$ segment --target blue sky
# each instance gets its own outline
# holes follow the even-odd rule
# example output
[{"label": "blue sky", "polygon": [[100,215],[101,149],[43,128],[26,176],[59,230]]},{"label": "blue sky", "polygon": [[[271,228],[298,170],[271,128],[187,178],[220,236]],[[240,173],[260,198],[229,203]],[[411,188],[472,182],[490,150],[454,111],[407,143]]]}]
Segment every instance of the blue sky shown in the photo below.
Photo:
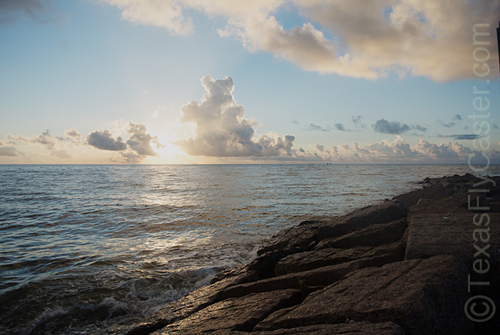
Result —
[{"label": "blue sky", "polygon": [[[0,164],[140,163],[157,164],[190,163],[467,163],[469,157],[485,152],[493,163],[500,163],[498,126],[500,101],[495,30],[500,9],[500,1],[460,1],[462,6],[433,5],[434,1],[380,0],[370,2],[369,9],[362,1],[282,0],[265,1],[193,0],[180,1],[128,0],[25,0],[21,1],[2,0],[0,6]],[[489,100],[488,118],[474,120],[467,116],[474,112],[474,98]],[[477,59],[489,52],[489,58],[480,62],[489,65],[489,75],[481,78],[473,73],[474,49],[485,47],[475,53]],[[482,29],[491,35],[479,37],[484,44],[472,45],[472,25],[485,22],[490,26]],[[473,95],[473,86],[488,93]]]}]

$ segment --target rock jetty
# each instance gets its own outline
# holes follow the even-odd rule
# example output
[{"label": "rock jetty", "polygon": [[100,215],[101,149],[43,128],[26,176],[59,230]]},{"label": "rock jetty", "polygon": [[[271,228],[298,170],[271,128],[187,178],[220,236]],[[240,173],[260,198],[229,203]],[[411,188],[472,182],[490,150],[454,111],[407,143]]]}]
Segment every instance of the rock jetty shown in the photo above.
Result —
[{"label": "rock jetty", "polygon": [[257,258],[245,265],[218,273],[209,286],[203,287],[168,305],[140,324],[116,327],[106,330],[105,334],[128,335],[164,334],[253,334],[260,335],[311,334],[444,335],[497,334],[500,327],[500,311],[495,311],[495,305],[500,309],[500,177],[476,177],[470,174],[431,179],[427,178],[420,183],[422,188],[352,212],[344,216],[323,221],[305,221],[272,237],[259,249]]}]

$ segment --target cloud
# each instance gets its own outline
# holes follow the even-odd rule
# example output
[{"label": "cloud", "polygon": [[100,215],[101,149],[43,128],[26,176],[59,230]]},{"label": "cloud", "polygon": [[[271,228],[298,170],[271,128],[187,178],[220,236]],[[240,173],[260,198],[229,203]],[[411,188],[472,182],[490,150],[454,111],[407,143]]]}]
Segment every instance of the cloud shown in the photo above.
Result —
[{"label": "cloud", "polygon": [[364,118],[360,115],[356,116],[357,117],[353,116],[352,118],[352,121],[356,128],[367,128],[367,125],[362,122],[362,118]]},{"label": "cloud", "polygon": [[453,121],[462,121],[462,117],[458,114],[451,119],[451,122],[445,123],[441,120],[439,119],[435,122],[440,125],[446,128],[450,128],[456,125],[456,122]]},{"label": "cloud", "polygon": [[48,129],[40,135],[38,136],[27,137],[14,135],[7,135],[14,145],[17,141],[23,144],[39,144],[43,145],[47,149],[48,149],[51,155],[61,158],[66,159],[71,157],[66,150],[65,146],[68,141],[75,141],[75,137],[67,136],[70,134],[78,137],[77,134],[80,134],[73,128],[65,131],[65,137],[52,136],[49,129]]},{"label": "cloud", "polygon": [[227,157],[265,157],[288,156],[296,155],[296,150],[292,149],[295,137],[291,135],[280,137],[276,134],[270,133],[257,137],[253,128],[255,121],[244,118],[244,107],[237,104],[232,94],[234,90],[233,78],[227,77],[223,79],[214,80],[210,75],[206,75],[200,80],[206,91],[200,103],[193,101],[181,107],[182,114],[180,118],[180,123],[193,123],[196,127],[196,137],[174,142],[188,154],[198,156]]},{"label": "cloud", "polygon": [[463,146],[457,143],[439,144],[434,144],[426,141],[420,138],[420,142],[414,146],[415,150],[426,156],[431,158],[442,159],[458,158],[458,157],[471,154],[473,152],[468,148]]},{"label": "cloud", "polygon": [[411,128],[419,131],[426,132],[427,130],[427,128],[419,125],[412,125]]},{"label": "cloud", "polygon": [[499,127],[495,124],[491,124],[491,128],[494,129],[499,129]]},{"label": "cloud", "polygon": [[61,143],[65,141],[65,139],[60,137],[51,136],[49,128],[44,132],[38,136],[27,137],[15,135],[6,135],[10,140],[28,144],[40,144],[44,145],[47,149],[51,150],[55,149],[60,146]]},{"label": "cloud", "polygon": [[402,124],[399,122],[390,122],[384,119],[381,119],[376,121],[376,122],[373,126],[374,130],[377,132],[388,134],[396,134],[398,135],[403,133],[411,129],[411,127],[406,124]]},{"label": "cloud", "polygon": [[[457,0],[453,1],[413,0],[338,1],[320,0],[267,0],[244,1],[222,0],[103,0],[109,4],[122,9],[122,19],[139,24],[156,26],[165,28],[173,34],[184,35],[193,33],[195,28],[189,13],[197,11],[207,14],[210,18],[221,17],[227,20],[224,29],[217,29],[221,37],[235,37],[251,52],[264,51],[291,62],[305,70],[359,78],[375,79],[385,77],[391,74],[401,77],[406,75],[423,76],[439,82],[475,77],[470,68],[470,58],[476,45],[471,42],[472,28],[475,23],[489,23],[491,33],[497,22],[500,5],[499,0]],[[281,9],[286,10],[295,9],[307,22],[286,30],[274,15]],[[488,49],[490,56],[488,62],[490,68],[494,68],[497,53],[495,43],[482,46]],[[476,40],[484,40],[486,36],[476,36]],[[478,31],[487,31],[486,27],[479,27]]]},{"label": "cloud", "polygon": [[50,154],[62,159],[70,159],[71,157],[71,155],[64,149],[55,149],[57,150],[52,150],[51,149]]},{"label": "cloud", "polygon": [[351,132],[351,130],[347,130],[342,123],[336,123],[334,126],[335,129],[343,132]]},{"label": "cloud", "polygon": [[23,155],[25,154],[20,152],[13,146],[0,146],[0,156],[8,156],[13,157],[21,155],[25,156]]},{"label": "cloud", "polygon": [[313,147],[317,150],[321,152],[324,152],[325,150],[324,146],[319,144],[315,143]]},{"label": "cloud", "polygon": [[25,16],[38,23],[44,23],[58,20],[60,14],[54,8],[50,0],[0,0],[0,26],[6,26],[15,23],[17,18],[20,16]]},{"label": "cloud", "polygon": [[457,135],[442,135],[438,137],[448,138],[452,138],[456,140],[473,140],[481,138],[481,136],[476,134],[461,134]]},{"label": "cloud", "polygon": [[82,139],[82,134],[80,133],[73,127],[73,128],[68,129],[64,131],[64,136],[72,139],[78,142],[80,142]]},{"label": "cloud", "polygon": [[413,146],[405,142],[400,135],[395,140],[391,141],[387,140],[365,145],[360,145],[354,141],[353,146],[353,156],[345,158],[346,160],[359,159],[366,162],[421,162],[450,161],[450,160],[466,162],[470,154],[474,153],[469,148],[457,143],[446,143],[436,144],[428,142],[420,138],[420,142]]},{"label": "cloud", "polygon": [[442,126],[442,127],[449,128],[453,127],[455,124],[455,122],[444,123],[442,120],[438,119],[436,123]]},{"label": "cloud", "polygon": [[103,0],[109,4],[116,6],[122,10],[122,19],[135,23],[146,25],[151,25],[168,29],[172,34],[181,35],[186,35],[193,32],[193,23],[191,18],[185,18],[181,1],[169,0],[156,1],[154,0]]},{"label": "cloud", "polygon": [[152,143],[156,144],[156,148],[165,147],[159,141],[157,136],[152,136],[146,133],[147,130],[145,125],[141,124],[137,124],[130,121],[128,126],[127,131],[131,136],[127,141],[128,146],[138,154],[142,156],[156,156],[158,155],[151,146],[151,142]]},{"label": "cloud", "polygon": [[311,123],[308,125],[304,126],[303,130],[310,131],[317,131],[330,132],[330,129],[328,128],[324,128],[318,125],[316,125]]},{"label": "cloud", "polygon": [[90,133],[87,137],[87,144],[101,150],[117,151],[121,151],[126,149],[127,147],[126,143],[122,141],[122,137],[113,138],[112,132],[108,130],[103,130],[99,131],[95,131]]}]

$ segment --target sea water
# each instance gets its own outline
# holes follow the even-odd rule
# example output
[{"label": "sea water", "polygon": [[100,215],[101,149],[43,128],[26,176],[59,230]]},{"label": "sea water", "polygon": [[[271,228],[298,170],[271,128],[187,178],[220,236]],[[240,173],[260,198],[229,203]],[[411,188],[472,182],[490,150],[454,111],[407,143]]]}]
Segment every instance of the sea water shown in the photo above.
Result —
[{"label": "sea water", "polygon": [[[277,231],[313,217],[331,217],[422,187],[415,183],[425,178],[470,172],[467,165],[341,165],[310,164],[302,165],[0,165],[0,333],[13,334],[41,333],[66,334],[86,334],[114,325],[135,322],[195,289],[207,284],[218,271],[244,263],[255,257],[259,244]],[[499,174],[500,169],[496,166],[486,171],[491,175]]]}]

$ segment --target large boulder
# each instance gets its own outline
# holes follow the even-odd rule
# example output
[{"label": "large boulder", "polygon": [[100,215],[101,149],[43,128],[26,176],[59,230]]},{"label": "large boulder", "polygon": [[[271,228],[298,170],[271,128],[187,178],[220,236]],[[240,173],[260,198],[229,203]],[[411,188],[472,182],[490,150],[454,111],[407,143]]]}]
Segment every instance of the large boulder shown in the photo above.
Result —
[{"label": "large boulder", "polygon": [[318,240],[322,240],[328,238],[333,238],[345,235],[373,224],[380,224],[387,223],[398,220],[406,216],[406,211],[402,204],[398,201],[392,201],[388,200],[377,205],[369,206],[356,210],[340,218],[336,221],[321,225],[318,228]]},{"label": "large boulder", "polygon": [[279,250],[284,250],[290,253],[306,250],[309,245],[317,241],[318,227],[324,224],[321,221],[312,220],[308,221],[305,221],[296,226],[283,230],[268,239],[259,249],[257,253],[259,256],[269,252]]},{"label": "large boulder", "polygon": [[[456,194],[452,196],[432,201],[425,201],[411,207],[408,216],[409,228],[405,259],[412,259],[427,258],[438,255],[455,255],[471,267],[475,259],[476,246],[482,248],[489,245],[486,253],[490,254],[491,262],[498,262],[500,242],[500,229],[494,229],[493,222],[500,222],[500,213],[492,212],[475,213],[466,209],[468,201],[467,194]],[[475,196],[471,198],[471,204],[476,205]]]},{"label": "large boulder", "polygon": [[437,256],[426,260],[412,260],[388,264],[380,268],[365,268],[349,274],[339,281],[319,291],[310,294],[304,302],[300,305],[276,312],[255,326],[255,330],[261,331],[329,323],[342,323],[346,318],[377,323],[391,321],[401,326],[408,335],[420,334],[433,335],[443,334],[470,335],[474,325],[464,314],[464,305],[470,295],[467,291],[467,277],[469,272],[464,264],[451,256]]},{"label": "large boulder", "polygon": [[392,261],[394,262],[403,260],[404,256],[403,248],[400,241],[375,247],[371,246],[357,246],[347,249],[328,248],[303,252],[290,255],[280,260],[276,265],[275,272],[276,276],[279,276],[291,273],[300,272],[331,265],[335,265],[364,258],[369,258],[382,255],[391,255]]},{"label": "large boulder", "polygon": [[[304,290],[304,285],[301,286],[301,282],[310,287],[324,287],[333,283],[341,279],[348,274],[357,270],[368,267],[379,267],[392,262],[400,260],[404,257],[400,250],[395,261],[395,254],[391,253],[382,254],[367,258],[363,258],[335,265],[321,267],[316,269],[289,274],[250,283],[230,286],[222,292],[222,299],[245,296],[249,294],[290,288]],[[301,292],[302,296],[307,296],[311,291],[306,289],[306,292]]]},{"label": "large boulder", "polygon": [[257,294],[252,294],[241,298],[229,299],[213,304],[197,312],[182,320],[168,325],[157,332],[159,334],[195,334],[212,332],[220,330],[228,330],[251,331],[255,325],[274,311],[300,303],[300,295],[298,290],[293,290],[289,289]]},{"label": "large boulder", "polygon": [[334,248],[341,248],[343,249],[352,248],[356,246],[377,246],[401,240],[402,237],[407,226],[405,217],[396,221],[384,224],[373,224],[361,229],[339,237],[330,238],[321,240],[315,247],[315,249]]},{"label": "large boulder", "polygon": [[420,199],[427,199],[434,200],[439,199],[445,197],[450,193],[448,188],[448,194],[442,183],[437,183],[429,187],[417,190],[404,194],[395,197],[392,199],[400,201],[407,210],[411,206],[417,204]]},{"label": "large boulder", "polygon": [[221,301],[223,291],[229,287],[248,282],[248,274],[242,272],[241,274],[228,278],[223,279],[213,284],[202,287],[171,303],[149,316],[141,323],[123,326],[117,326],[107,329],[105,333],[99,334],[126,335],[142,335],[151,333],[166,326],[167,325],[183,319],[215,303]]}]

